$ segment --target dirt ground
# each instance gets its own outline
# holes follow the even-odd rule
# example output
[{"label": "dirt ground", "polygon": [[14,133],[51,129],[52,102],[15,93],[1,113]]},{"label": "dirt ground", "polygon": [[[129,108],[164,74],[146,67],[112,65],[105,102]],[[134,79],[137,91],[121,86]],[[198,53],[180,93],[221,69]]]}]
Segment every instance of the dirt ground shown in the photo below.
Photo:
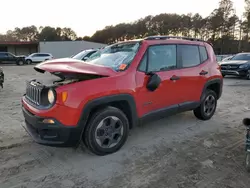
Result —
[{"label": "dirt ground", "polygon": [[121,187],[130,188],[136,187],[147,188],[163,187],[182,188],[245,188],[250,187],[250,179],[244,168],[244,148],[245,130],[241,122],[244,117],[250,116],[250,81],[234,78],[225,78],[222,98],[219,101],[216,113],[211,120],[204,122],[196,119],[191,111],[137,127],[131,131],[128,141],[120,151],[114,154],[102,157],[93,155],[79,149],[69,148],[55,148],[41,145],[34,143],[21,126],[23,119],[21,111],[20,100],[25,88],[25,81],[40,75],[33,70],[33,66],[3,66],[6,77],[4,88],[0,93],[0,188],[85,188],[104,187],[117,188]]}]

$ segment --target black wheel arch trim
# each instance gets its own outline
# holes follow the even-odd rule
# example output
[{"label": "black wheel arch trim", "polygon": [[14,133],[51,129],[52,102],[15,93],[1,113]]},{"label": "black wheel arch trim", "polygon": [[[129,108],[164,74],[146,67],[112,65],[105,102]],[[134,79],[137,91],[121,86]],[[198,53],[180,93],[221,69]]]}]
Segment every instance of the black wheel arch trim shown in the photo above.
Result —
[{"label": "black wheel arch trim", "polygon": [[219,99],[221,97],[223,88],[223,79],[218,78],[214,78],[215,79],[208,80],[205,84],[202,92],[201,99],[202,102],[203,98],[203,94],[209,86],[216,83],[220,85],[219,91],[219,95],[217,96],[218,98],[216,99]]},{"label": "black wheel arch trim", "polygon": [[133,127],[137,124],[138,120],[137,110],[136,109],[136,105],[134,97],[130,94],[117,94],[115,95],[110,95],[94,99],[88,102],[85,105],[82,110],[80,118],[78,122],[78,127],[83,131],[85,128],[91,112],[94,108],[98,106],[107,104],[113,102],[125,101],[128,102],[130,109],[131,114],[130,115],[131,119],[131,123],[132,123],[131,127]]}]

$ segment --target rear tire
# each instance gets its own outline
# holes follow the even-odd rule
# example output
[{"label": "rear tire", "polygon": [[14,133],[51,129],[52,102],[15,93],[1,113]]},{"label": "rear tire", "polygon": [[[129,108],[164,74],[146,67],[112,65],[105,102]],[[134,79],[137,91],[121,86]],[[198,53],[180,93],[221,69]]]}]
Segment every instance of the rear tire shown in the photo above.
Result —
[{"label": "rear tire", "polygon": [[217,96],[215,92],[213,90],[207,89],[204,94],[203,100],[201,102],[200,106],[198,107],[193,111],[195,116],[199,119],[202,120],[207,120],[211,119],[211,118],[214,114],[216,110],[217,104]]},{"label": "rear tire", "polygon": [[87,148],[93,153],[101,156],[113,153],[119,150],[125,143],[127,139],[129,131],[129,122],[126,116],[120,109],[113,107],[109,106],[100,110],[93,114],[87,124],[82,138],[81,139],[81,143],[84,143]]}]

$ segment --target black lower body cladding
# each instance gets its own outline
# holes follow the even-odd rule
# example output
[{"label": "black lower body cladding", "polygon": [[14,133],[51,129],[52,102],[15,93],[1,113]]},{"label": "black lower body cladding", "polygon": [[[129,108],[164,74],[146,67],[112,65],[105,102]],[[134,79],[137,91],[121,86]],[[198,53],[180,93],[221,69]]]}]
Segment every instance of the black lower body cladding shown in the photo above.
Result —
[{"label": "black lower body cladding", "polygon": [[63,125],[58,121],[55,119],[53,119],[55,123],[51,124],[43,123],[44,118],[39,117],[33,114],[27,110],[23,107],[22,108],[23,113],[25,120],[25,124],[22,124],[24,128],[33,139],[36,142],[40,144],[52,146],[56,146],[67,147],[76,146],[78,143],[80,138],[81,130],[80,131],[78,127],[68,127]]}]

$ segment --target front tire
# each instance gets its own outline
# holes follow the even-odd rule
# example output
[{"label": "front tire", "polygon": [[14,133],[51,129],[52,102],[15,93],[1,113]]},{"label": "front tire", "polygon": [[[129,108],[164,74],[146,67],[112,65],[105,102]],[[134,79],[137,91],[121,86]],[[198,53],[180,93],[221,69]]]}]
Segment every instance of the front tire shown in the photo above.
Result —
[{"label": "front tire", "polygon": [[113,107],[109,106],[96,112],[90,119],[86,126],[87,126],[84,132],[83,137],[81,140],[91,152],[97,155],[101,156],[113,153],[119,150],[125,143],[127,139],[129,130],[129,122],[126,116],[120,109]]},{"label": "front tire", "polygon": [[211,118],[214,114],[216,110],[217,104],[217,97],[216,93],[212,90],[208,89],[209,90],[206,90],[204,94],[204,98],[201,102],[200,106],[198,107],[193,111],[195,116],[199,119],[202,120],[207,120],[211,119]]},{"label": "front tire", "polygon": [[31,63],[32,65],[32,60],[28,59],[27,61],[26,59],[26,64],[30,65]]}]

